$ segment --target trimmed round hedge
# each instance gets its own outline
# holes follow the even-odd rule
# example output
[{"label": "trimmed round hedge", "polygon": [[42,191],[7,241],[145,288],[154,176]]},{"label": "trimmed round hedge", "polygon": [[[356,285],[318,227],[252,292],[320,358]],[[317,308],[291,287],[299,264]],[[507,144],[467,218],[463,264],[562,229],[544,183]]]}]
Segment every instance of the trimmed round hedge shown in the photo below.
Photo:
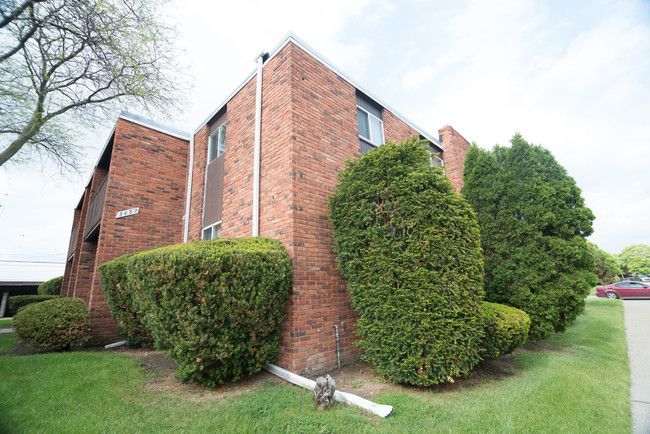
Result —
[{"label": "trimmed round hedge", "polygon": [[178,376],[185,381],[196,381],[211,387],[230,379],[235,380],[241,377],[259,372],[266,363],[273,362],[278,355],[279,329],[292,283],[292,274],[289,255],[280,241],[263,238],[235,238],[196,242],[164,247],[132,255],[128,260],[128,287],[133,298],[133,304],[143,323],[151,332],[158,347],[167,349],[169,355],[179,364]]},{"label": "trimmed round hedge", "polygon": [[59,296],[61,291],[62,283],[64,275],[54,278],[42,283],[38,287],[38,291],[37,289],[39,295],[54,295]]},{"label": "trimmed round hedge", "polygon": [[98,269],[101,276],[103,289],[110,312],[117,324],[119,333],[128,341],[129,345],[138,345],[145,346],[150,345],[154,342],[151,333],[141,321],[141,316],[136,310],[133,304],[133,297],[131,289],[129,285],[128,273],[130,261],[133,254],[130,254],[119,257],[99,266]]},{"label": "trimmed round hedge", "polygon": [[60,297],[57,295],[32,295],[22,295],[9,297],[8,305],[9,315],[17,315],[21,309],[27,306],[35,303],[39,303]]},{"label": "trimmed round hedge", "polygon": [[90,337],[90,321],[87,307],[83,300],[76,298],[57,298],[28,306],[15,316],[12,325],[18,337],[33,347],[49,349],[56,349],[60,348],[69,349],[74,346],[83,345]]},{"label": "trimmed round hedge", "polygon": [[483,266],[477,221],[469,204],[457,194],[441,169],[431,165],[427,142],[413,139],[402,143],[388,143],[346,163],[347,167],[339,176],[339,184],[329,202],[339,269],[348,280],[349,296],[353,307],[360,315],[357,325],[361,338],[356,342],[365,352],[364,358],[375,366],[377,371],[398,383],[427,386],[469,374],[471,370],[480,360],[483,326],[479,313],[479,303],[482,299]]},{"label": "trimmed round hedge", "polygon": [[529,315],[525,312],[516,308],[500,304],[488,302],[481,302],[480,307],[481,317],[484,325],[485,335],[482,348],[483,350],[482,358],[485,360],[495,358],[501,355],[508,354],[521,347],[525,344],[529,332],[531,321]]}]

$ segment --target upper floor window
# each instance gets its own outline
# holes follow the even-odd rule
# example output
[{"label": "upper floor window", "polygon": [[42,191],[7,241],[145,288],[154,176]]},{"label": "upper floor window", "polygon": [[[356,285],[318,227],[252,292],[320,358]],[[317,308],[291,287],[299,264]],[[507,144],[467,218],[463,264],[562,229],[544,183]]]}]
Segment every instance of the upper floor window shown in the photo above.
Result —
[{"label": "upper floor window", "polygon": [[443,162],[442,158],[438,155],[433,153],[433,151],[431,151],[432,153],[431,158],[430,156],[431,165],[437,167],[443,167]]},{"label": "upper floor window", "polygon": [[208,155],[208,163],[212,162],[215,159],[221,155],[225,152],[226,125],[225,121],[211,134],[209,138]]},{"label": "upper floor window", "polygon": [[379,146],[384,143],[383,125],[383,121],[360,107],[357,107],[357,111],[359,128],[359,136],[365,140],[376,146]]},{"label": "upper floor window", "polygon": [[361,152],[363,153],[384,143],[383,118],[383,108],[370,98],[358,91],[357,92],[357,113],[359,132],[359,136],[361,140]]}]

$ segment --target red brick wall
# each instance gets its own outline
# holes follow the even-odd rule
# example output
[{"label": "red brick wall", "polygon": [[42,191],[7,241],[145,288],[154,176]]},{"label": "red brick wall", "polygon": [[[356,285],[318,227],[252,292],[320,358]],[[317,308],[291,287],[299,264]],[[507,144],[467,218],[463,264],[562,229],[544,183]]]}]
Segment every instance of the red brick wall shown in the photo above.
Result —
[{"label": "red brick wall", "polygon": [[[116,127],[107,188],[97,249],[97,266],[127,253],[183,242],[183,237],[187,169],[188,141],[171,136],[124,119],[119,119]],[[94,337],[103,340],[116,339],[115,324],[110,315],[101,284],[100,273],[94,268],[91,296],[89,306]],[[115,218],[117,211],[139,207],[138,214],[118,219]]]},{"label": "red brick wall", "polygon": [[[93,338],[92,343],[100,343],[117,339],[116,326],[110,315],[105,299],[97,266],[117,257],[140,250],[183,242],[183,236],[187,169],[188,141],[177,138],[120,118],[116,126],[101,223],[98,239],[92,242],[82,241],[84,228],[80,226],[80,234],[73,260],[66,272],[67,278],[65,295],[83,298],[89,306]],[[119,219],[115,218],[117,211],[139,207],[138,214]],[[81,221],[85,222],[89,199],[93,196],[87,194],[80,215]],[[96,183],[104,178],[95,176],[90,189],[96,189]]]},{"label": "red brick wall", "polygon": [[408,125],[402,121],[389,111],[384,109],[383,113],[384,131],[386,141],[390,141],[397,142],[414,137],[415,136],[419,137],[419,133]]},{"label": "red brick wall", "polygon": [[465,156],[470,147],[470,143],[452,127],[448,125],[437,131],[442,138],[442,143],[444,151],[443,156],[445,168],[445,173],[455,187],[458,193],[462,189],[463,183],[463,172]]},{"label": "red brick wall", "polygon": [[328,218],[327,201],[336,184],[336,175],[344,166],[345,159],[359,154],[359,146],[355,89],[299,48],[291,44],[284,49],[292,54],[291,78],[292,129],[291,142],[293,149],[290,173],[292,177],[292,193],[290,211],[293,222],[292,252],[294,276],[294,286],[287,310],[287,317],[282,327],[283,337],[280,343],[279,365],[296,372],[317,371],[337,365],[335,325],[339,327],[341,357],[343,363],[349,362],[360,352],[353,344],[356,315],[351,309],[347,299],[346,282],[336,268],[335,256],[332,249],[331,228]]},{"label": "red brick wall", "polygon": [[[224,173],[222,217],[222,237],[238,237],[251,236],[252,200],[253,183],[252,179],[253,167],[254,137],[255,90],[255,77],[238,92],[227,102],[226,121],[226,142],[224,156]],[[194,136],[194,166],[193,171],[189,233],[189,239],[201,239],[203,205],[205,190],[205,177],[208,143],[208,127],[206,123]]]}]

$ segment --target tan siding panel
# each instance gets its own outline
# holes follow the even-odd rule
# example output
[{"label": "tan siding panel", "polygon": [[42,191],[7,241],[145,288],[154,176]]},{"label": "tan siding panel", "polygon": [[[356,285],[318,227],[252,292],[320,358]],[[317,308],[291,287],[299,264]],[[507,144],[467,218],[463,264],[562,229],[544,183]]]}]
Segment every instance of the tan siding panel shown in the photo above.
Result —
[{"label": "tan siding panel", "polygon": [[207,178],[204,211],[204,219],[203,226],[205,227],[215,223],[221,221],[222,217],[223,188],[224,174],[224,153],[209,164],[207,168]]}]

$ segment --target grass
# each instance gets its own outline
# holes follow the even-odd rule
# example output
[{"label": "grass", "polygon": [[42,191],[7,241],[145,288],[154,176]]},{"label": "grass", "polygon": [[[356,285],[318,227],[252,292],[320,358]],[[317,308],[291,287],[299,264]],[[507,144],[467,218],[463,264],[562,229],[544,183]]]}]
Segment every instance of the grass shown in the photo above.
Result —
[{"label": "grass", "polygon": [[359,409],[338,404],[325,413],[312,410],[310,391],[288,385],[271,383],[245,394],[227,399],[197,402],[196,398],[181,393],[172,397],[146,388],[153,378],[140,369],[138,360],[124,356],[99,352],[50,353],[19,357],[0,357],[0,432],[147,432],[151,431],[226,432],[490,432],[589,432],[630,433],[629,376],[621,301],[588,300],[586,311],[565,334],[554,336],[539,351],[526,351],[512,356],[517,371],[514,375],[450,393],[405,388],[376,397],[375,402],[394,405],[394,414],[386,419],[368,416]]},{"label": "grass", "polygon": [[5,319],[0,319],[0,328],[10,328],[12,323],[12,318],[9,318]]},{"label": "grass", "polygon": [[15,342],[16,342],[13,334],[3,334],[1,335],[0,336],[0,356],[10,353],[14,346],[15,346]]}]

